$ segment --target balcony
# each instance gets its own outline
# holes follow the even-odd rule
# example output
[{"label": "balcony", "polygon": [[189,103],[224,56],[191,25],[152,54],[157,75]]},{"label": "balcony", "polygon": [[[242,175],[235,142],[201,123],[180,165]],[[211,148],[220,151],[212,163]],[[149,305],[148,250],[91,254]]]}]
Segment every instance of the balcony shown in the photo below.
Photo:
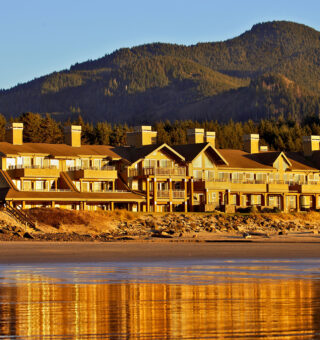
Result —
[{"label": "balcony", "polygon": [[18,165],[16,166],[12,166],[7,170],[9,175],[13,178],[27,177],[28,178],[58,178],[60,174],[60,170],[56,167],[55,166],[41,167],[36,165],[26,166]]},{"label": "balcony", "polygon": [[105,180],[107,179],[112,180],[117,178],[117,171],[115,167],[109,166],[107,167],[102,168],[92,167],[71,167],[67,170],[73,172],[73,177],[76,181],[77,180],[81,178],[86,179],[100,179]]},{"label": "balcony", "polygon": [[[184,200],[185,196],[185,191],[183,190],[173,190],[172,193],[172,199],[175,200]],[[169,190],[158,190],[157,193],[157,199],[162,199],[169,200],[170,198],[170,194]]]},{"label": "balcony", "polygon": [[70,189],[37,189],[34,188],[30,189],[24,189],[19,191],[26,192],[51,192],[49,193],[56,192],[74,192]]},{"label": "balcony", "polygon": [[280,180],[274,180],[274,181],[267,184],[267,191],[269,192],[273,192],[273,193],[277,192],[284,193],[289,192],[289,184],[284,181]]},{"label": "balcony", "polygon": [[311,183],[306,183],[308,184],[304,184],[298,185],[298,188],[297,188],[299,192],[308,194],[315,193],[320,193],[320,186],[319,184]]},{"label": "balcony", "polygon": [[149,176],[168,177],[185,177],[186,175],[186,168],[182,167],[164,168],[157,167],[157,168],[152,167],[150,168],[144,168],[140,171],[137,169],[130,169],[129,174],[130,177],[145,176]]}]

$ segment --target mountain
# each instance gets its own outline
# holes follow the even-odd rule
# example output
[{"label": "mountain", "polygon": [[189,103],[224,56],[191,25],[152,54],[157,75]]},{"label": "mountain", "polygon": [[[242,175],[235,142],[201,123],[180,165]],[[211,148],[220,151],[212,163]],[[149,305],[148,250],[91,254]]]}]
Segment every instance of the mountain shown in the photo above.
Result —
[{"label": "mountain", "polygon": [[113,122],[139,123],[167,119],[191,119],[246,120],[250,118],[257,120],[266,117],[288,116],[300,119],[307,115],[320,114],[320,32],[301,24],[283,21],[275,21],[254,25],[250,30],[235,38],[223,42],[201,43],[191,46],[157,43],[142,45],[130,49],[124,48],[98,59],[75,64],[70,69],[48,75],[0,92],[0,112],[7,116],[14,116],[26,111],[49,113],[62,120],[80,114],[86,119],[93,121],[106,120]]}]

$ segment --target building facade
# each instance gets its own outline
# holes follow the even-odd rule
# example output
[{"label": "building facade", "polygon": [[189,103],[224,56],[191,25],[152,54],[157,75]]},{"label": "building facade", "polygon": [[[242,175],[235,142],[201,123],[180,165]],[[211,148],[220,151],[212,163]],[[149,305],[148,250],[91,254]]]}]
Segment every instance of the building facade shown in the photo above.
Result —
[{"label": "building facade", "polygon": [[27,209],[35,207],[55,207],[82,210],[112,210],[116,208],[122,208],[134,211],[159,212],[184,211],[212,211],[217,209],[232,212],[238,209],[255,206],[259,210],[276,208],[282,211],[294,211],[320,209],[320,136],[303,137],[303,152],[282,152],[268,151],[266,147],[260,145],[258,134],[244,135],[244,151],[238,150],[216,149],[215,144],[215,133],[201,129],[191,129],[187,131],[188,144],[171,146],[164,144],[159,145],[156,140],[157,136],[150,126],[137,127],[127,135],[128,146],[116,147],[101,145],[81,145],[81,126],[72,126],[67,129],[65,136],[66,144],[23,143],[23,123],[14,123],[6,130],[6,142],[0,142],[1,169],[0,174],[0,196],[2,203],[8,204],[19,209]]}]

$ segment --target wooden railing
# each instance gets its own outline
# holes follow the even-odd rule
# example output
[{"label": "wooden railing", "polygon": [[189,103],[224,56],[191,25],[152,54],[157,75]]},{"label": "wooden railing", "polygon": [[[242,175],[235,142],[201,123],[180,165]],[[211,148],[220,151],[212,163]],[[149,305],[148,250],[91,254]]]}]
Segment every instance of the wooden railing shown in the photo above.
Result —
[{"label": "wooden railing", "polygon": [[129,174],[130,177],[141,176],[150,176],[148,175],[157,176],[163,176],[167,177],[174,176],[186,176],[186,168],[180,167],[166,168],[156,167],[152,167],[148,168],[144,167],[140,172],[139,169],[130,169]]},{"label": "wooden railing", "polygon": [[[184,199],[185,197],[185,191],[183,190],[173,190],[172,193],[172,198],[175,199]],[[170,198],[170,194],[169,190],[158,190],[157,193],[157,198],[160,199],[168,199]]]},{"label": "wooden railing", "polygon": [[173,190],[173,199],[184,199],[185,197],[185,191],[183,190]]},{"label": "wooden railing", "polygon": [[115,170],[117,169],[113,166],[96,167],[92,166],[70,166],[72,167],[68,167],[69,172],[70,171],[87,170],[105,171]]},{"label": "wooden railing", "polygon": [[58,167],[54,165],[42,165],[44,166],[38,165],[24,165],[21,164],[17,165],[10,165],[8,166],[8,170],[21,169],[58,169]]}]

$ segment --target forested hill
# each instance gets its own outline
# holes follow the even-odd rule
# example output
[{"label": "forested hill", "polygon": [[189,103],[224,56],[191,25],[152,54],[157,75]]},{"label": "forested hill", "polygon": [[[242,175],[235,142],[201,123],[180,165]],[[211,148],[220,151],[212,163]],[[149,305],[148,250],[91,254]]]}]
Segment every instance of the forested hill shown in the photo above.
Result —
[{"label": "forested hill", "polygon": [[15,116],[27,111],[52,114],[59,119],[64,119],[81,114],[86,120],[135,123],[148,122],[166,119],[227,120],[241,120],[266,118],[289,117],[299,119],[311,115],[320,115],[320,32],[300,24],[282,21],[255,24],[252,29],[235,38],[223,42],[201,43],[191,46],[157,43],[143,45],[129,49],[125,48],[96,60],[75,64],[70,69],[48,75],[0,92],[0,112],[7,116]]}]

